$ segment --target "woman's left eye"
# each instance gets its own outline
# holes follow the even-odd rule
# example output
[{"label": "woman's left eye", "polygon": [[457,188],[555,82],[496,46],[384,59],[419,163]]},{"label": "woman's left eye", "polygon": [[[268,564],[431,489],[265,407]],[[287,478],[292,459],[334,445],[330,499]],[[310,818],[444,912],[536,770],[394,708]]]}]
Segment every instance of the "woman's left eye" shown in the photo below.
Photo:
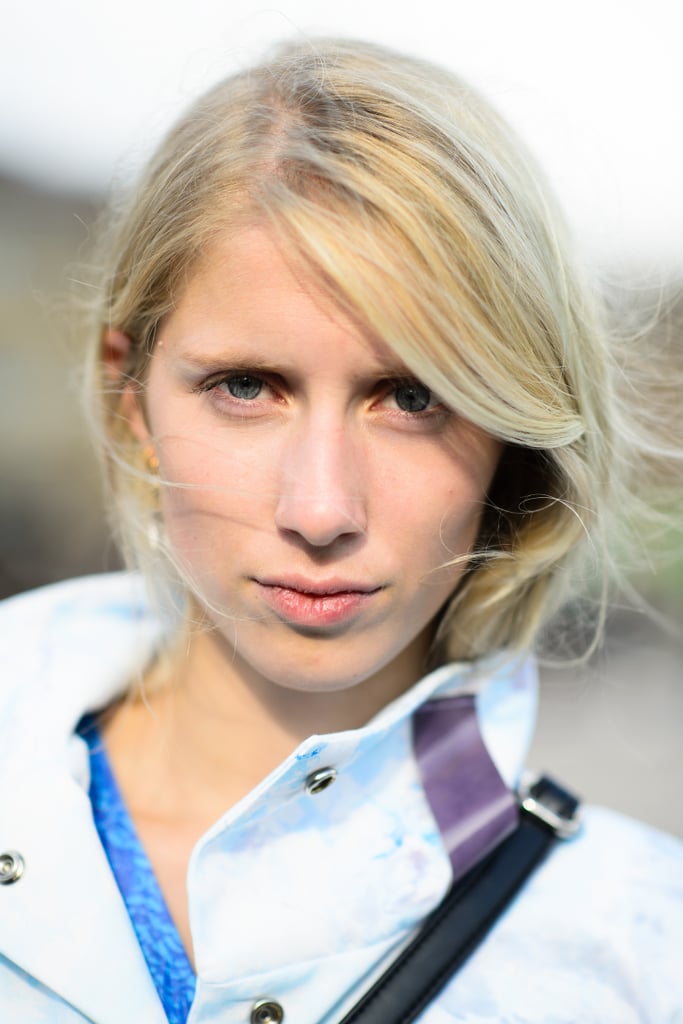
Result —
[{"label": "woman's left eye", "polygon": [[416,379],[402,379],[400,380],[387,382],[386,400],[392,400],[401,412],[416,415],[435,410],[441,406],[441,402],[429,388]]},{"label": "woman's left eye", "polygon": [[428,409],[432,402],[432,392],[425,386],[416,380],[399,382],[395,385],[394,392],[395,401],[401,411],[412,413],[417,413],[422,412]]}]

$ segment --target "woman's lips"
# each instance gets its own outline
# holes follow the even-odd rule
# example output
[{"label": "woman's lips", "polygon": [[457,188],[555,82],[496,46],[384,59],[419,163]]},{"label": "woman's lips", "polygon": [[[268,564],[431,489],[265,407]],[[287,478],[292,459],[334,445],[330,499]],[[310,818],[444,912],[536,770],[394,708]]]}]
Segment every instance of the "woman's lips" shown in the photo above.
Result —
[{"label": "woman's lips", "polygon": [[302,580],[270,581],[256,580],[262,599],[279,617],[291,624],[312,628],[322,628],[341,624],[353,618],[382,588],[340,581],[322,583]]}]

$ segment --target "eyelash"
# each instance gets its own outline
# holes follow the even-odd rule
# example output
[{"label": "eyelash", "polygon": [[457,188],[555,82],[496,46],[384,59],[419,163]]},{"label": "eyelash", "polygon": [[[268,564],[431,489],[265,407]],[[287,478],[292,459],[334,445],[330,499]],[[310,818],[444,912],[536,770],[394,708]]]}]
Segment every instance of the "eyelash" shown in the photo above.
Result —
[{"label": "eyelash", "polygon": [[[194,390],[200,393],[220,393],[221,385],[226,385],[231,381],[239,380],[240,378],[253,380],[259,382],[261,389],[265,386],[274,392],[277,390],[274,384],[270,383],[267,376],[260,372],[245,369],[211,376],[199,384]],[[255,403],[260,394],[260,389],[258,394],[251,399],[241,399],[232,395],[228,391],[223,392],[224,397],[215,399],[221,402],[246,406]]]},{"label": "eyelash", "polygon": [[[220,393],[221,386],[237,381],[241,378],[245,381],[252,380],[259,384],[259,392],[251,397],[241,398],[226,391],[214,400],[218,403],[238,406],[245,409],[256,404],[264,386],[273,392],[277,393],[277,385],[269,380],[268,375],[256,370],[243,369],[217,375],[213,375],[200,383],[194,390],[200,393]],[[413,420],[422,419],[439,414],[445,415],[449,412],[432,392],[415,377],[386,378],[377,382],[377,388],[381,402],[402,387],[424,392],[429,402],[426,408],[410,410],[397,407],[393,412],[402,417]]]}]

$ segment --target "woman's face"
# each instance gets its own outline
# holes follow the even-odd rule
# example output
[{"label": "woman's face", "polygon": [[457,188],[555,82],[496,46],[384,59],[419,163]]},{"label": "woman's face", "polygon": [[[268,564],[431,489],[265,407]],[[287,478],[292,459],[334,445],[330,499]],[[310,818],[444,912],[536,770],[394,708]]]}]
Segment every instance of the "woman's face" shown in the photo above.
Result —
[{"label": "woman's face", "polygon": [[365,334],[285,259],[267,231],[255,228],[224,236],[204,258],[174,310],[161,327],[149,370],[145,419],[136,405],[129,415],[141,442],[154,444],[160,463],[163,517],[169,541],[196,588],[232,670],[290,688],[317,691],[343,689],[382,677],[394,696],[422,675],[435,617],[456,586],[464,567],[443,567],[446,562],[469,551],[476,537],[484,499],[499,457],[500,443],[448,410],[408,373],[388,347]]}]

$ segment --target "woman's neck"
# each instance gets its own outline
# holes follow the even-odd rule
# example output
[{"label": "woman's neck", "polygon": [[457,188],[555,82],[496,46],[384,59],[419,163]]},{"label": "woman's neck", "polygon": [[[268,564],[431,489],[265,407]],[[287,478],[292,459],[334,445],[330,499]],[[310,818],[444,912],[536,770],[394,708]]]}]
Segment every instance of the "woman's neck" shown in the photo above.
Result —
[{"label": "woman's neck", "polygon": [[400,666],[389,664],[371,679],[346,688],[329,691],[295,690],[253,674],[215,630],[191,634],[181,656],[177,654],[162,685],[158,683],[159,669],[153,669],[138,698],[120,703],[102,726],[113,769],[132,815],[151,813],[179,821],[196,820],[203,830],[261,781],[308,736],[361,727],[419,677],[425,656],[426,639],[416,645],[409,662],[403,656]]}]

